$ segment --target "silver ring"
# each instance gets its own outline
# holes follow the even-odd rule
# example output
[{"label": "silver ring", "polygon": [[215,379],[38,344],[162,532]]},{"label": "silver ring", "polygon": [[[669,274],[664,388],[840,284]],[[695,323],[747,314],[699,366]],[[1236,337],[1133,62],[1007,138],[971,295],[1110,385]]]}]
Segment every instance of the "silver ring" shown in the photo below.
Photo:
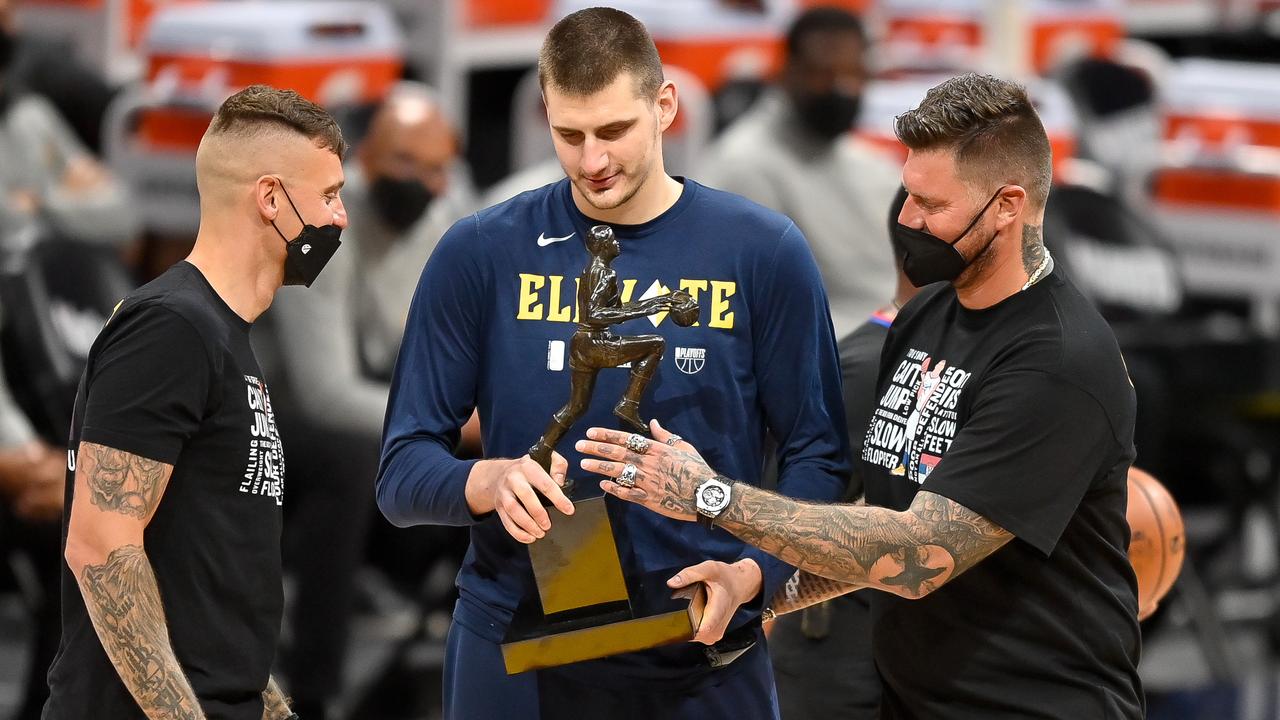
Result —
[{"label": "silver ring", "polygon": [[684,440],[680,435],[673,435],[664,442],[670,446],[674,446]]},{"label": "silver ring", "polygon": [[634,464],[626,463],[620,475],[616,480],[617,484],[627,488],[631,488],[635,486],[635,478],[638,471]]},{"label": "silver ring", "polygon": [[646,438],[637,434],[631,434],[626,440],[625,445],[628,449],[637,454],[645,454],[650,447],[650,441]]}]

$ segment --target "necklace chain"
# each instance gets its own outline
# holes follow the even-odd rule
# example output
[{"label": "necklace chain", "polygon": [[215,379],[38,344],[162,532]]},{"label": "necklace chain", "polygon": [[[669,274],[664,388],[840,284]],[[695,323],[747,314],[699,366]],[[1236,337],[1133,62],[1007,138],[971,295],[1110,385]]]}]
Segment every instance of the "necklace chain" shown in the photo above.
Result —
[{"label": "necklace chain", "polygon": [[1052,261],[1051,256],[1047,248],[1045,248],[1045,256],[1039,264],[1026,283],[1022,286],[1021,290],[1025,291],[1041,279],[1042,274]]}]

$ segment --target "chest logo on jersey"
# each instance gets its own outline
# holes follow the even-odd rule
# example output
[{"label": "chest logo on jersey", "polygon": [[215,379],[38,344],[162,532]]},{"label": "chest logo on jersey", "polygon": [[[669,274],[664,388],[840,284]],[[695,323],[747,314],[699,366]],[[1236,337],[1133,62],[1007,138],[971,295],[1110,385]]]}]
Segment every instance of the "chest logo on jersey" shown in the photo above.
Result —
[{"label": "chest logo on jersey", "polygon": [[285,465],[282,445],[278,432],[268,392],[264,382],[253,376],[245,375],[247,403],[253,415],[253,422],[249,427],[249,459],[238,490],[243,493],[274,498],[277,505],[282,505]]},{"label": "chest logo on jersey", "polygon": [[880,398],[867,429],[862,455],[863,461],[886,468],[892,475],[904,477],[921,485],[939,464],[955,438],[959,424],[958,406],[965,386],[972,377],[971,373],[920,350],[911,349],[895,368],[891,381]]},{"label": "chest logo on jersey", "polygon": [[[556,275],[520,273],[517,278],[517,302],[515,318],[519,321],[541,321],[575,323],[579,321],[576,298],[580,279]],[[691,326],[728,330],[734,329],[737,313],[734,308],[738,297],[737,283],[733,281],[683,278],[678,281],[678,288],[688,293],[701,307],[699,320]],[[620,278],[620,303],[625,304],[634,300],[646,300],[671,292],[671,288],[656,278],[637,297],[636,292],[638,281],[633,278]],[[656,329],[668,318],[668,312],[661,311],[647,317],[649,321]]]},{"label": "chest logo on jersey", "polygon": [[674,354],[674,361],[677,368],[682,372],[689,375],[695,374],[702,370],[706,361],[707,350],[703,348],[681,347],[676,347]]}]

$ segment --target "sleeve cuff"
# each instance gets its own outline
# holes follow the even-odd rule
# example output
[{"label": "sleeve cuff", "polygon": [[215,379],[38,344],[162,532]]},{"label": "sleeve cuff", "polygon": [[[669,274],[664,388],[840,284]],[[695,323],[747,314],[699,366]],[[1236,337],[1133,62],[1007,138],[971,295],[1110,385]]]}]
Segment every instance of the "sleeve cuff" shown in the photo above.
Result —
[{"label": "sleeve cuff", "polygon": [[85,426],[81,432],[80,441],[98,444],[145,458],[158,461],[170,465],[175,465],[182,449],[181,444],[174,444],[145,440],[130,435],[96,427]]}]

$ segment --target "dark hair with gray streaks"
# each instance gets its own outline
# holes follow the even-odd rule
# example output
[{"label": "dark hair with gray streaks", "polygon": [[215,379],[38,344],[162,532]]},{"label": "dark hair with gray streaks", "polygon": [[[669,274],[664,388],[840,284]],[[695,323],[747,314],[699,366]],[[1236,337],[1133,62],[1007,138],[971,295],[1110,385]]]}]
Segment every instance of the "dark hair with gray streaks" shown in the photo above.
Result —
[{"label": "dark hair with gray streaks", "polygon": [[1004,184],[1015,184],[1025,188],[1032,207],[1043,208],[1049,192],[1052,176],[1052,153],[1046,132],[1025,89],[1018,84],[986,75],[970,73],[950,79],[930,89],[918,107],[895,118],[895,134],[909,149],[922,151],[943,150],[952,152],[960,178],[985,189]]}]

